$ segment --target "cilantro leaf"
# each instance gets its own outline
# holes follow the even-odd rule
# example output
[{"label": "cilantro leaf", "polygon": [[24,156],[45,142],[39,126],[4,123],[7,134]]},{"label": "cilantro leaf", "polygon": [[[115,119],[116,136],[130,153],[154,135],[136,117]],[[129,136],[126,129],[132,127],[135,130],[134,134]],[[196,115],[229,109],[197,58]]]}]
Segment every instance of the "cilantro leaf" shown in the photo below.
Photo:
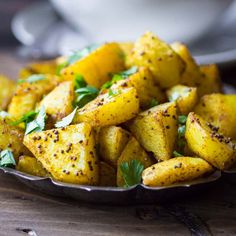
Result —
[{"label": "cilantro leaf", "polygon": [[65,117],[60,121],[58,121],[55,125],[56,128],[60,128],[65,127],[71,124],[73,120],[77,110],[77,107],[76,107],[73,112],[69,114],[69,115]]},{"label": "cilantro leaf", "polygon": [[100,45],[92,45],[90,46],[84,48],[84,49],[77,51],[69,57],[67,61],[68,63],[68,65],[74,64],[74,63],[88,55],[98,47]]},{"label": "cilantro leaf", "polygon": [[121,94],[121,92],[119,89],[118,91],[116,90],[109,89],[108,93],[109,97],[114,97],[120,94]]},{"label": "cilantro leaf", "polygon": [[18,79],[18,84],[26,82],[28,83],[32,83],[46,79],[45,75],[41,74],[34,74],[30,76],[26,79],[22,80],[23,79],[19,80]]},{"label": "cilantro leaf", "polygon": [[12,123],[13,126],[20,125],[18,124],[24,123],[28,123],[34,120],[36,116],[38,113],[39,112],[34,111],[30,111],[28,112],[21,117],[20,119],[13,122]]},{"label": "cilantro leaf", "polygon": [[87,84],[82,75],[78,74],[75,76],[75,78],[74,82],[75,88],[76,90],[80,88],[88,86],[87,85]]},{"label": "cilantro leaf", "polygon": [[134,66],[129,69],[125,71],[119,72],[118,75],[123,76],[121,77],[126,78],[135,73],[138,71],[138,67],[136,66]]},{"label": "cilantro leaf", "polygon": [[29,134],[33,132],[38,132],[43,131],[45,127],[46,115],[45,109],[44,106],[42,106],[35,120],[32,121],[26,124],[26,128],[25,135]]},{"label": "cilantro leaf", "polygon": [[56,75],[60,76],[58,75],[60,75],[62,70],[66,67],[68,66],[68,62],[66,61],[62,63],[58,65],[57,64],[56,71]]},{"label": "cilantro leaf", "polygon": [[139,184],[141,181],[141,176],[144,169],[144,166],[140,161],[136,160],[132,160],[129,162],[125,162],[121,163],[120,168],[120,169],[122,172],[123,177],[125,182],[125,186],[123,187],[128,187]]},{"label": "cilantro leaf", "polygon": [[158,105],[159,103],[157,99],[153,98],[150,103],[150,108],[151,108]]},{"label": "cilantro leaf", "polygon": [[12,152],[11,151],[6,149],[7,150],[3,150],[0,154],[0,167],[12,167],[16,166],[16,163]]},{"label": "cilantro leaf", "polygon": [[175,157],[181,157],[184,156],[180,153],[176,151],[173,151],[174,158]]},{"label": "cilantro leaf", "polygon": [[178,136],[180,137],[184,137],[185,136],[186,126],[184,125],[180,126],[178,128]]},{"label": "cilantro leaf", "polygon": [[187,116],[183,115],[179,115],[181,116],[178,116],[178,120],[179,124],[183,124],[184,125],[185,124],[187,120]]}]

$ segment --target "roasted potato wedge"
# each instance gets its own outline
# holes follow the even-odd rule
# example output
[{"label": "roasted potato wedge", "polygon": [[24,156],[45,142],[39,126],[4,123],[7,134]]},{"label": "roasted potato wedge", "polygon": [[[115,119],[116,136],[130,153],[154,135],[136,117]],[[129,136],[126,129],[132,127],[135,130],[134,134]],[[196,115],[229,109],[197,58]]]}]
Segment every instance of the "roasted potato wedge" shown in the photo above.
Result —
[{"label": "roasted potato wedge", "polygon": [[217,168],[223,170],[227,169],[235,163],[236,159],[235,144],[232,143],[231,140],[218,133],[216,128],[204,120],[199,116],[191,111],[188,116],[187,120],[186,127],[185,137],[189,147],[196,155],[204,159],[212,165]]},{"label": "roasted potato wedge", "polygon": [[1,118],[0,119],[0,150],[8,149],[12,151],[15,159],[18,161],[18,157],[22,155],[25,155],[30,154],[29,150],[23,145],[23,141],[24,135],[23,130],[20,129],[20,128],[10,125],[5,119]]},{"label": "roasted potato wedge", "polygon": [[169,45],[162,41],[151,32],[147,32],[138,39],[134,45],[132,57],[135,65],[139,66],[143,66],[149,68],[152,73],[153,73],[154,77],[158,83],[163,88],[168,88],[173,86],[179,83],[180,79],[185,67],[185,64],[181,58],[172,49]]},{"label": "roasted potato wedge", "polygon": [[212,64],[208,65],[204,65],[200,66],[200,70],[202,74],[203,79],[198,87],[198,91],[199,97],[200,97],[207,94],[216,93],[221,93],[222,91],[222,85],[218,68],[217,67],[215,64]]},{"label": "roasted potato wedge", "polygon": [[107,126],[109,127],[104,127],[100,129],[98,136],[99,152],[102,159],[106,162],[116,167],[117,165],[117,161],[122,152],[129,140],[130,136],[129,132],[119,127],[113,126]]},{"label": "roasted potato wedge", "polygon": [[177,107],[174,101],[156,106],[146,111],[141,113],[132,121],[127,125],[132,133],[137,139],[147,152],[152,152],[157,160],[166,160],[172,157],[173,150],[175,145],[175,143],[177,136]]},{"label": "roasted potato wedge", "polygon": [[28,173],[28,174],[37,176],[44,177],[48,176],[48,172],[44,169],[42,165],[35,157],[27,156],[20,156],[18,163],[16,167],[17,170],[23,172]]},{"label": "roasted potato wedge", "polygon": [[45,77],[43,80],[32,82],[33,83],[25,82],[21,83],[17,85],[16,91],[9,106],[8,111],[11,116],[17,119],[19,119],[23,115],[28,112],[35,109],[37,102],[38,102],[42,99],[43,95],[45,95],[55,88],[61,81],[61,78],[55,75],[45,75]]},{"label": "roasted potato wedge", "polygon": [[178,107],[181,114],[187,114],[191,111],[193,110],[198,101],[197,88],[184,86],[185,85],[177,85],[167,90],[167,95],[169,99],[169,101],[176,101]]},{"label": "roasted potato wedge", "polygon": [[178,83],[191,87],[198,87],[202,81],[203,80],[201,72],[198,65],[197,64],[191,55],[191,54],[186,45],[183,44],[178,42],[174,42],[176,43],[171,44],[172,49],[180,56],[185,63],[186,67],[185,70],[181,76],[180,82]]},{"label": "roasted potato wedge", "polygon": [[226,137],[230,137],[236,140],[236,95],[211,94],[202,97],[198,105],[195,107],[194,112],[213,125],[219,128],[219,133],[223,133]]},{"label": "roasted potato wedge", "polygon": [[132,58],[132,52],[134,45],[134,43],[132,42],[121,42],[123,43],[119,43],[119,45],[123,52],[125,63],[126,68],[128,68],[132,67],[133,63]]},{"label": "roasted potato wedge", "polygon": [[104,162],[100,162],[100,180],[99,185],[102,186],[116,186],[116,172],[115,168],[114,168],[108,164]]},{"label": "roasted potato wedge", "polygon": [[85,123],[80,123],[82,124],[68,126],[65,128],[48,130],[27,135],[24,139],[24,143],[31,151],[34,155],[42,164],[45,169],[51,174],[54,179],[64,182],[87,185],[94,185],[99,183],[99,164],[95,149],[95,141],[91,126]]},{"label": "roasted potato wedge", "polygon": [[82,75],[86,82],[92,86],[99,88],[106,82],[111,79],[112,74],[121,71],[125,69],[123,54],[122,50],[117,43],[107,43],[98,48],[87,56],[70,65],[62,70],[62,75],[65,80],[73,81],[76,75]]},{"label": "roasted potato wedge", "polygon": [[0,75],[0,110],[4,110],[8,108],[7,107],[10,101],[13,96],[16,86],[15,82],[12,81],[5,76],[4,75]]},{"label": "roasted potato wedge", "polygon": [[146,109],[150,108],[151,102],[154,99],[158,101],[160,103],[166,101],[166,97],[165,95],[157,84],[156,84],[154,79],[149,69],[142,67],[143,68],[139,68],[137,72],[130,76],[129,78],[116,82],[111,88],[117,88],[134,87],[137,91],[139,97],[140,103],[140,105],[142,109]]},{"label": "roasted potato wedge", "polygon": [[214,168],[204,160],[200,158],[194,157],[177,157],[172,159],[155,164],[151,166],[144,170],[142,176],[144,186],[145,185],[153,187],[158,186],[166,186],[186,181],[190,181],[201,177],[206,174],[213,172]]},{"label": "roasted potato wedge", "polygon": [[[122,123],[127,121],[133,118],[139,111],[139,101],[137,93],[135,88],[124,88],[126,89],[111,90],[107,93],[99,95],[97,98],[86,105],[82,108],[78,110],[74,120],[74,123],[86,122],[90,124],[94,127],[114,125]],[[113,93],[110,95],[110,91]]]},{"label": "roasted potato wedge", "polygon": [[72,81],[67,81],[60,84],[53,90],[47,95],[46,95],[40,103],[39,108],[40,110],[40,107],[44,106],[45,108],[46,113],[52,118],[52,120],[56,121],[60,120],[71,113],[73,110],[74,92],[74,85]]},{"label": "roasted potato wedge", "polygon": [[126,146],[118,160],[117,175],[117,186],[122,187],[125,185],[125,181],[124,181],[122,172],[120,168],[120,165],[124,162],[129,162],[132,160],[137,160],[141,162],[144,166],[144,168],[146,168],[152,165],[153,163],[152,159],[151,159],[140,145],[137,140],[133,137],[132,137]]}]

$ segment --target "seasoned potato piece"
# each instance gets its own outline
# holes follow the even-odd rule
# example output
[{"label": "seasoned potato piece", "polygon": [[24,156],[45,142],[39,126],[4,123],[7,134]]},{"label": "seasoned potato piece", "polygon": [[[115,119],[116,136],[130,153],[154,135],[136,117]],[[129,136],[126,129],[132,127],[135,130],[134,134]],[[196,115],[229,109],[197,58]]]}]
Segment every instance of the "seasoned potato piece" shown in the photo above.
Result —
[{"label": "seasoned potato piece", "polygon": [[56,69],[58,64],[57,59],[55,60],[44,61],[33,63],[28,64],[28,65],[20,70],[19,74],[19,78],[22,79],[26,79],[30,76],[34,74],[56,74]]},{"label": "seasoned potato piece", "polygon": [[178,42],[174,42],[176,43],[171,44],[172,49],[181,57],[184,62],[185,62],[186,66],[184,73],[181,75],[180,84],[182,84],[191,87],[198,87],[199,85],[202,81],[203,80],[201,72],[198,65],[196,63],[191,55],[191,54],[186,45],[183,44]]},{"label": "seasoned potato piece", "polygon": [[190,157],[177,157],[163,162],[157,163],[151,166],[144,170],[142,176],[144,185],[155,187],[156,186],[166,186],[177,183],[185,181],[190,181],[194,179],[198,178],[213,171],[213,167],[204,160],[200,158]]},{"label": "seasoned potato piece", "polygon": [[166,97],[165,95],[160,88],[156,84],[154,79],[150,71],[146,68],[142,67],[143,68],[139,68],[137,72],[129,77],[129,78],[116,82],[111,88],[115,88],[122,87],[120,88],[129,87],[133,87],[136,89],[139,96],[140,104],[141,108],[146,109],[150,108],[150,106],[152,99],[156,99],[158,102],[162,102],[166,101]]},{"label": "seasoned potato piece", "polygon": [[153,164],[153,162],[151,159],[143,149],[134,137],[132,137],[126,146],[118,160],[117,177],[117,186],[122,187],[125,185],[125,181],[124,181],[122,172],[120,168],[120,165],[124,162],[129,162],[132,160],[137,160],[141,162],[144,166],[145,169]]},{"label": "seasoned potato piece", "polygon": [[162,88],[168,88],[175,85],[179,83],[180,79],[185,67],[184,63],[180,57],[173,51],[169,45],[162,41],[151,32],[147,32],[137,40],[134,46],[133,53],[133,59],[134,63],[138,66],[143,66],[149,68],[153,74],[156,80]]},{"label": "seasoned potato piece", "polygon": [[91,126],[85,123],[80,123],[82,124],[68,126],[65,128],[48,130],[27,135],[24,139],[24,144],[31,150],[34,155],[42,164],[45,169],[51,174],[54,179],[64,182],[87,185],[99,184],[99,167],[95,149],[95,141]]},{"label": "seasoned potato piece", "polygon": [[15,83],[3,75],[0,75],[0,110],[5,110],[7,107],[14,93],[16,87]]},{"label": "seasoned potato piece", "polygon": [[73,107],[72,105],[74,98],[74,85],[72,81],[66,81],[68,82],[64,82],[59,85],[47,95],[46,95],[40,103],[39,109],[42,106],[44,106],[47,114],[51,116],[54,121],[56,121],[60,120],[71,113],[73,111]]},{"label": "seasoned potato piece", "polygon": [[8,113],[17,119],[19,118],[26,113],[30,111],[35,109],[36,103],[40,101],[42,97],[48,93],[53,89],[61,82],[61,78],[54,75],[45,75],[45,79],[31,83],[25,82],[17,85],[16,91],[9,106]]},{"label": "seasoned potato piece", "polygon": [[[95,99],[86,105],[82,108],[78,110],[74,120],[74,123],[86,122],[91,124],[94,127],[103,126],[116,125],[122,123],[131,119],[138,113],[139,109],[139,101],[136,90],[135,88],[124,88],[126,89],[109,90],[109,92],[100,95]],[[111,90],[112,94],[109,94]]]},{"label": "seasoned potato piece", "polygon": [[100,180],[99,185],[102,186],[116,186],[116,172],[115,168],[114,168],[108,164],[104,162],[100,162]]},{"label": "seasoned potato piece", "polygon": [[235,163],[236,159],[235,144],[232,143],[229,138],[227,138],[217,132],[217,129],[197,115],[193,113],[189,113],[187,120],[185,137],[189,147],[196,155],[204,159],[211,164],[217,168],[223,170],[227,169]]},{"label": "seasoned potato piece", "polygon": [[227,137],[230,137],[236,140],[236,95],[211,94],[210,95],[206,95],[202,97],[199,103],[196,107],[194,111],[195,113],[199,115],[207,121],[215,126],[219,128],[219,132],[223,134]]},{"label": "seasoned potato piece", "polygon": [[216,65],[214,64],[210,64],[212,65],[204,65],[200,66],[200,70],[202,73],[203,78],[201,83],[200,84],[199,88],[198,86],[198,91],[199,97],[200,97],[206,94],[217,93],[221,93],[222,91],[222,83],[221,83],[219,71]]},{"label": "seasoned potato piece", "polygon": [[19,156],[25,154],[27,154],[26,155],[30,153],[27,149],[23,144],[24,133],[23,132],[20,128],[8,124],[6,120],[2,118],[0,118],[0,150],[8,149],[12,151],[17,162]]},{"label": "seasoned potato piece", "polygon": [[62,76],[67,80],[74,80],[74,78],[77,74],[82,75],[87,83],[92,86],[99,88],[106,82],[111,79],[111,75],[117,72],[121,71],[125,69],[124,62],[124,58],[122,58],[123,53],[121,49],[117,43],[108,43],[98,48],[87,56],[79,60],[73,64],[65,68],[62,72]]},{"label": "seasoned potato piece", "polygon": [[146,111],[141,113],[128,125],[131,131],[147,152],[152,152],[157,160],[166,160],[172,157],[174,147],[177,136],[177,110],[175,102],[171,102],[156,106]]},{"label": "seasoned potato piece", "polygon": [[122,42],[124,43],[119,43],[119,45],[122,50],[124,55],[125,63],[126,68],[128,68],[132,67],[133,63],[132,58],[132,50],[134,46],[134,43],[130,42]]},{"label": "seasoned potato piece", "polygon": [[117,166],[117,161],[121,153],[128,142],[130,135],[127,131],[119,127],[114,126],[110,126],[108,127],[104,127],[100,129],[98,136],[99,151],[100,155],[104,160],[105,161],[113,166]]},{"label": "seasoned potato piece", "polygon": [[187,114],[191,111],[192,111],[198,100],[197,89],[193,87],[189,87],[182,85],[177,85],[167,90],[167,95],[169,99],[169,101],[176,101],[176,102],[181,114]]},{"label": "seasoned potato piece", "polygon": [[44,169],[42,165],[35,157],[27,156],[20,156],[18,163],[16,167],[17,170],[23,172],[33,175],[43,177],[48,176],[48,172]]}]

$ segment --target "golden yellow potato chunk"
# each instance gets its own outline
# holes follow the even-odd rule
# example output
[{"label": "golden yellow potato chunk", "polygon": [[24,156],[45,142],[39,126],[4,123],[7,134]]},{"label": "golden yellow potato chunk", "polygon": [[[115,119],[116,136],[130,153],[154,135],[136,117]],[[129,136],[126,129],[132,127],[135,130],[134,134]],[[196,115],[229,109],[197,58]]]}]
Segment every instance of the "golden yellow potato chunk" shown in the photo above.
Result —
[{"label": "golden yellow potato chunk", "polygon": [[215,169],[204,160],[200,158],[194,157],[177,157],[172,159],[155,164],[151,166],[144,170],[142,176],[144,186],[145,185],[153,187],[158,186],[168,186],[174,184],[193,180],[203,176],[203,175],[211,173]]},{"label": "golden yellow potato chunk", "polygon": [[82,124],[67,126],[66,128],[54,129],[30,134],[24,137],[24,143],[41,163],[46,170],[51,174],[54,179],[59,181],[77,184],[88,185],[95,185],[99,183],[99,165],[96,153],[94,135],[91,126],[85,123],[80,123]]}]

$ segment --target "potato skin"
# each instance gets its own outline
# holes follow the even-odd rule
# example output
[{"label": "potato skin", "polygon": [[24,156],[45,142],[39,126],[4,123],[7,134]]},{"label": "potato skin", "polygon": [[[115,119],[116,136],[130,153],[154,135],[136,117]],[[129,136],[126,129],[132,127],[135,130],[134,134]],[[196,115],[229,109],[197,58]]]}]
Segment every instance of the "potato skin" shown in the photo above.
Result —
[{"label": "potato skin", "polygon": [[198,156],[204,159],[212,165],[217,168],[222,170],[226,170],[234,164],[236,160],[235,144],[230,141],[230,139],[226,138],[222,135],[216,132],[215,128],[213,129],[210,128],[211,125],[209,124],[199,116],[192,112],[188,116],[186,124],[186,128],[185,137],[189,148]]},{"label": "potato skin", "polygon": [[35,109],[36,104],[42,99],[43,95],[45,95],[55,88],[61,81],[61,78],[57,76],[53,75],[45,75],[45,79],[31,83],[25,82],[17,85],[17,87],[11,102],[8,109],[9,114],[13,117],[17,119],[21,118],[24,114],[30,111]]},{"label": "potato skin", "polygon": [[129,132],[128,132],[120,127],[112,126],[107,126],[109,127],[104,127],[100,129],[98,136],[98,140],[100,157],[106,162],[115,167],[117,166],[117,161],[126,145],[128,143],[130,136]]},{"label": "potato skin", "polygon": [[46,113],[51,116],[52,120],[54,121],[58,121],[68,115],[73,111],[73,107],[72,105],[74,98],[74,85],[72,81],[65,81],[67,82],[63,82],[57,86],[57,87],[44,97],[42,101],[40,103],[39,108],[39,110],[41,106],[44,106]]},{"label": "potato skin", "polygon": [[137,91],[137,93],[139,97],[140,103],[140,107],[144,110],[150,108],[150,106],[152,99],[156,99],[159,103],[165,102],[166,101],[166,97],[162,90],[160,88],[156,83],[155,80],[152,75],[148,68],[142,67],[140,68],[139,68],[137,72],[132,75],[128,78],[117,82],[110,88],[115,88],[134,87]]},{"label": "potato skin", "polygon": [[91,126],[85,123],[80,123],[82,124],[68,126],[60,129],[54,129],[30,134],[24,137],[24,143],[31,151],[37,159],[41,162],[43,166],[52,176],[56,180],[69,183],[88,185],[95,185],[99,183],[99,164],[95,149],[95,141]]},{"label": "potato skin", "polygon": [[132,137],[126,146],[118,160],[117,173],[117,186],[122,187],[124,187],[125,183],[122,172],[120,168],[120,165],[124,162],[129,162],[132,160],[137,160],[143,164],[144,168],[146,168],[152,165],[153,163],[152,159],[151,159],[140,145],[137,140],[133,137]]},{"label": "potato skin", "polygon": [[105,162],[102,162],[101,160],[100,165],[100,177],[99,186],[116,186],[116,172],[115,168],[114,168]]},{"label": "potato skin", "polygon": [[213,171],[215,169],[204,160],[200,158],[194,157],[177,157],[172,159],[155,164],[149,167],[143,171],[142,177],[144,185],[152,187],[159,186],[168,186],[173,184],[182,182],[186,181],[190,181],[200,177]]},{"label": "potato skin", "polygon": [[13,126],[10,125],[8,121],[2,118],[0,118],[0,150],[8,149],[12,151],[16,160],[17,161],[18,161],[18,157],[25,154],[25,155],[30,154],[29,150],[23,145],[23,141],[24,135],[23,130],[17,127]]},{"label": "potato skin", "polygon": [[236,95],[210,94],[202,97],[200,101],[196,107],[195,106],[194,112],[202,117],[202,118],[211,123],[215,126],[219,128],[219,132],[223,134],[227,137],[230,137],[236,140]]},{"label": "potato skin", "polygon": [[4,75],[0,75],[0,110],[4,110],[8,108],[7,107],[14,93],[16,86],[15,82],[12,81],[5,76]]},{"label": "potato skin", "polygon": [[125,122],[131,119],[137,115],[139,111],[139,101],[137,93],[135,88],[127,88],[123,89],[119,89],[113,92],[117,92],[118,94],[114,96],[110,96],[108,92],[100,95],[95,99],[77,111],[76,115],[73,122],[75,123],[86,122],[90,124],[94,127],[104,126],[115,125]]},{"label": "potato skin", "polygon": [[173,101],[175,100],[179,109],[180,113],[186,115],[191,111],[193,110],[198,101],[197,88],[184,86],[185,85],[177,85],[167,90],[167,95],[169,99],[169,101]]},{"label": "potato skin", "polygon": [[119,72],[125,69],[123,54],[122,50],[117,43],[106,43],[92,52],[87,56],[62,70],[62,75],[65,80],[73,81],[77,74],[82,75],[87,83],[92,86],[99,88],[106,82],[111,79],[111,75],[115,73]]},{"label": "potato skin", "polygon": [[132,55],[134,63],[138,66],[143,66],[149,68],[157,82],[163,88],[168,88],[175,85],[179,83],[180,79],[185,67],[183,60],[173,51],[169,45],[162,41],[151,32],[147,32],[137,40],[134,46],[133,51],[133,55]]},{"label": "potato skin", "polygon": [[172,157],[172,155],[176,139],[177,139],[177,107],[175,102],[171,102],[156,106],[148,110],[138,114],[138,116],[130,122],[129,122],[128,126],[131,132],[136,138],[144,149],[149,152],[152,152],[157,160],[166,160]]},{"label": "potato skin", "polygon": [[17,170],[23,172],[27,173],[28,174],[37,176],[44,177],[48,176],[48,172],[44,169],[42,165],[35,157],[27,156],[20,156],[18,163],[16,167]]}]

